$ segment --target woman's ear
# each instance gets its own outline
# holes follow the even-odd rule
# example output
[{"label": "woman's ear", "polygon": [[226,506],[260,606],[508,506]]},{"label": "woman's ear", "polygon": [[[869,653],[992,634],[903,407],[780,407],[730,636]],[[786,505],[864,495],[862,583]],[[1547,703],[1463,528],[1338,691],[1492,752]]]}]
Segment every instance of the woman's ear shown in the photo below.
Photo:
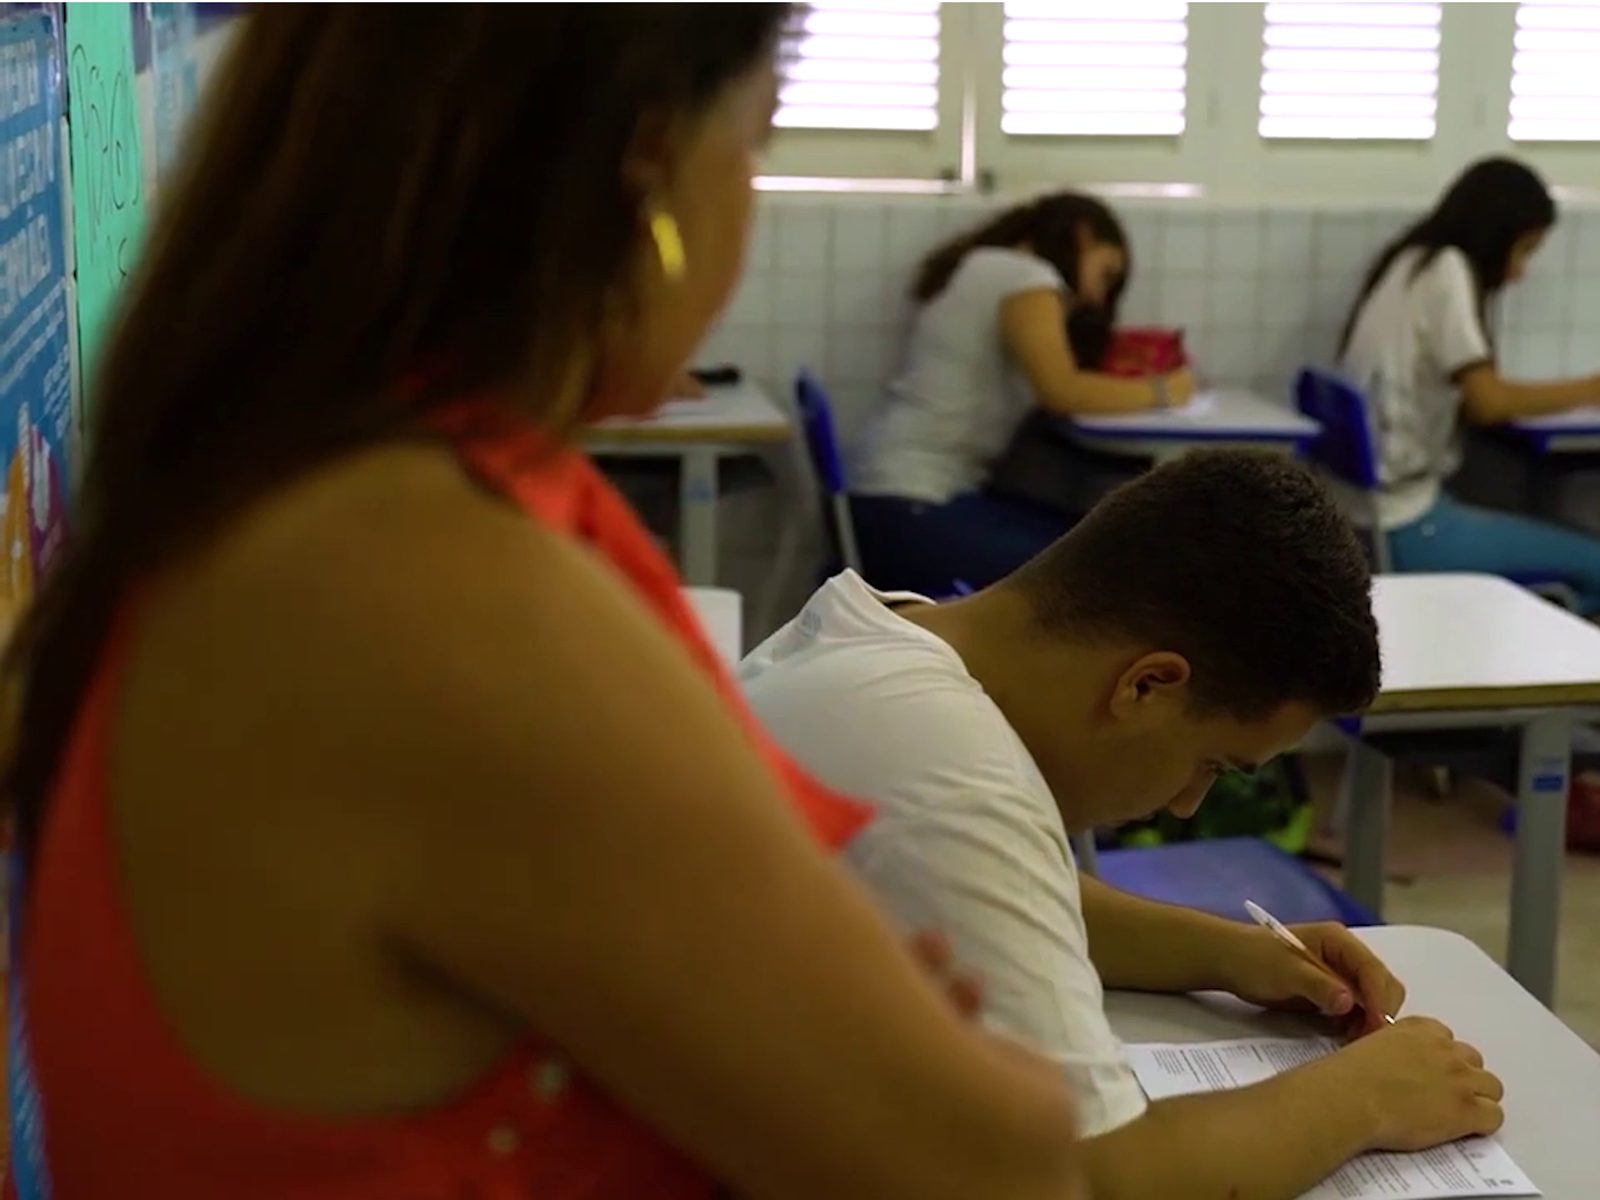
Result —
[{"label": "woman's ear", "polygon": [[639,117],[621,161],[621,171],[624,184],[637,195],[645,197],[658,196],[669,190],[677,176],[676,166],[681,156],[687,132],[682,117],[657,110],[648,110]]}]

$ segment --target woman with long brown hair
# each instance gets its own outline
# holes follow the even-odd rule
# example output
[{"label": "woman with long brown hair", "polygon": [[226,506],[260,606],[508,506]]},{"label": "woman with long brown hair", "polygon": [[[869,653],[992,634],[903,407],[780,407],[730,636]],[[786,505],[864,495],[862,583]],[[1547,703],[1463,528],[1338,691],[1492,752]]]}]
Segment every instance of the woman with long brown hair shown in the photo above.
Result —
[{"label": "woman with long brown hair", "polygon": [[73,541],[11,643],[6,673],[18,716],[3,790],[18,819],[26,878],[18,955],[25,1003],[15,1152],[24,1196],[205,1198],[711,1197],[715,1179],[747,1196],[1055,1200],[1075,1194],[1070,1103],[1053,1072],[967,1023],[829,855],[865,817],[785,762],[747,716],[645,532],[569,440],[582,421],[654,408],[726,300],[741,267],[754,157],[770,127],[783,5],[260,5],[243,27],[94,374],[91,446]]},{"label": "woman with long brown hair", "polygon": [[1503,369],[1493,335],[1492,309],[1507,288],[1519,283],[1558,220],[1557,204],[1544,180],[1524,162],[1491,156],[1469,165],[1447,188],[1436,205],[1377,254],[1346,320],[1339,348],[1341,368],[1362,387],[1375,442],[1379,486],[1367,496],[1334,482],[1353,519],[1387,540],[1392,570],[1412,572],[1480,571],[1527,582],[1563,581],[1572,587],[1581,613],[1600,617],[1600,540],[1587,531],[1535,517],[1461,502],[1446,485],[1460,465],[1467,425],[1494,426],[1600,403],[1600,374],[1538,381],[1519,380]]},{"label": "woman with long brown hair", "polygon": [[909,290],[916,307],[902,366],[867,434],[853,484],[852,513],[866,576],[877,587],[938,595],[957,580],[977,589],[996,582],[1036,555],[1070,527],[1072,517],[992,491],[991,469],[1032,412],[1068,417],[1124,413],[1186,402],[1194,387],[1188,371],[1144,379],[1116,378],[1098,369],[1131,269],[1131,250],[1122,224],[1108,206],[1093,196],[1069,191],[1049,194],[1007,208],[934,250],[922,263]]}]

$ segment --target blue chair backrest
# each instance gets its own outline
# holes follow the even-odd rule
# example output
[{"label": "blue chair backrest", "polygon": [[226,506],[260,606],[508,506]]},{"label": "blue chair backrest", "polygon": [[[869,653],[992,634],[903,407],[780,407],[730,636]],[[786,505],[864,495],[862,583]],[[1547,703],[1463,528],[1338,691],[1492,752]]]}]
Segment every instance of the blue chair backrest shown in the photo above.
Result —
[{"label": "blue chair backrest", "polygon": [[1321,433],[1306,447],[1309,457],[1344,482],[1368,492],[1378,487],[1378,461],[1365,397],[1359,387],[1336,372],[1309,366],[1300,371],[1295,384],[1295,395],[1298,411],[1321,426]]},{"label": "blue chair backrest", "polygon": [[808,371],[801,371],[795,381],[795,396],[810,457],[819,481],[829,496],[836,497],[846,494],[846,481],[842,455],[833,419],[830,401],[821,383]]}]

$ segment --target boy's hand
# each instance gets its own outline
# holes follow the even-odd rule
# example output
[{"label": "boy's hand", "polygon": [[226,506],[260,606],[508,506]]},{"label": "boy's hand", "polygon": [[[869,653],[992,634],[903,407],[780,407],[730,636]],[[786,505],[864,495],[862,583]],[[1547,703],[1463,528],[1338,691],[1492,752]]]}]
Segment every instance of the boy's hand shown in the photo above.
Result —
[{"label": "boy's hand", "polygon": [[1481,1054],[1471,1046],[1456,1040],[1449,1028],[1427,1018],[1407,1018],[1314,1064],[1318,1069],[1337,1073],[1339,1091],[1365,1098],[1373,1121],[1367,1143],[1368,1149],[1415,1152],[1466,1136],[1493,1134],[1503,1122],[1501,1081],[1485,1068]]},{"label": "boy's hand", "polygon": [[1357,1036],[1383,1028],[1404,1004],[1405,988],[1369,948],[1341,924],[1328,922],[1290,927],[1326,969],[1313,965],[1264,929],[1246,929],[1232,945],[1223,963],[1224,987],[1242,999],[1265,1008],[1319,1012],[1331,1018],[1352,1018]]}]

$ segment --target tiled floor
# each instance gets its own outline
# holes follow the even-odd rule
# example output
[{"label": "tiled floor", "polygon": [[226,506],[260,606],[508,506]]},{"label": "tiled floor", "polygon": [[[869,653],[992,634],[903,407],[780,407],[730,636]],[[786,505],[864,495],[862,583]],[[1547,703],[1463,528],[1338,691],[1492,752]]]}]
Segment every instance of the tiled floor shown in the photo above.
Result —
[{"label": "tiled floor", "polygon": [[[1499,960],[1504,961],[1512,842],[1495,825],[1505,797],[1490,785],[1474,780],[1462,780],[1447,799],[1433,800],[1420,782],[1397,778],[1389,851],[1391,878],[1385,896],[1385,919],[1391,923],[1424,924],[1458,930]],[[1600,857],[1569,855],[1563,889],[1563,919],[1557,987],[1557,1013],[1588,1042],[1600,1049]],[[1339,756],[1307,761],[1307,772],[1318,806],[1331,805],[1341,765]]]}]

